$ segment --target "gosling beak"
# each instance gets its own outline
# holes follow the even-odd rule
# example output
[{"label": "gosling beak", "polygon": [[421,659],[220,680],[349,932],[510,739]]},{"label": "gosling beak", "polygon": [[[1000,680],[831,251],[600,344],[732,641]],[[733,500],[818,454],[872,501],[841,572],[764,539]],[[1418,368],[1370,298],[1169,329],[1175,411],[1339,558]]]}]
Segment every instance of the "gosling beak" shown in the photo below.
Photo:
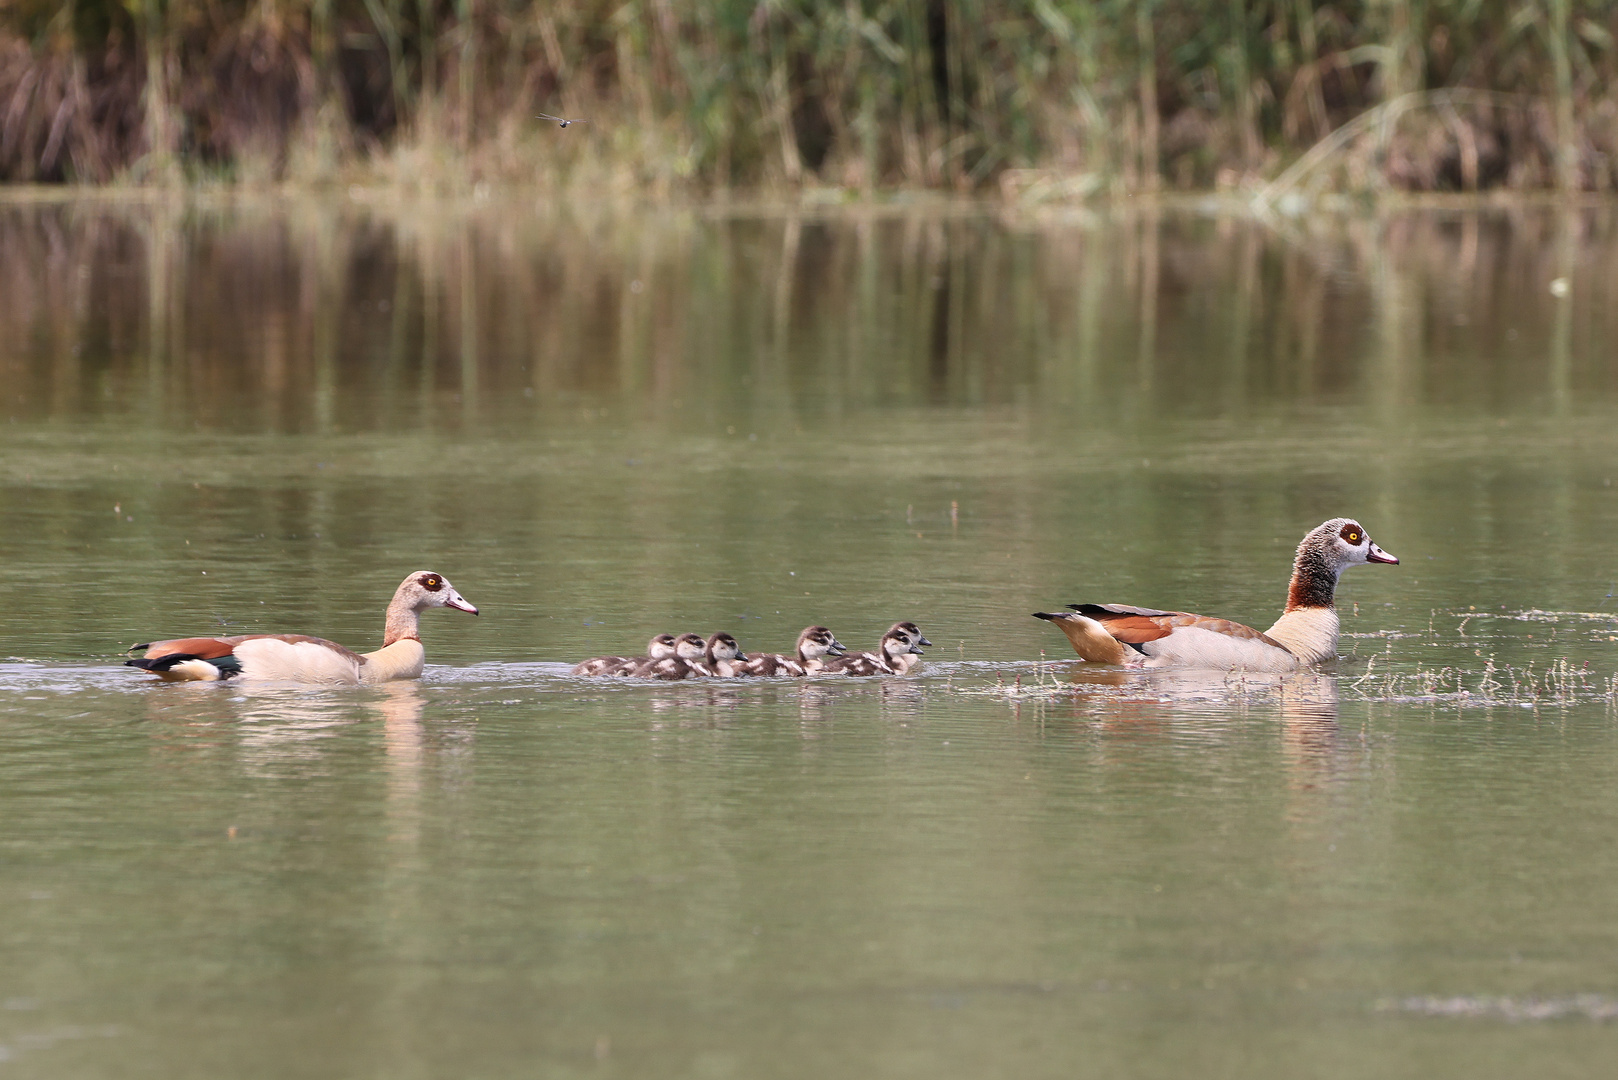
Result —
[{"label": "gosling beak", "polygon": [[1396,557],[1386,552],[1373,542],[1370,545],[1370,549],[1366,561],[1371,562],[1393,564],[1397,564],[1401,561]]},{"label": "gosling beak", "polygon": [[846,646],[842,645],[834,636],[828,647],[828,651],[836,655],[841,655],[847,652]]}]

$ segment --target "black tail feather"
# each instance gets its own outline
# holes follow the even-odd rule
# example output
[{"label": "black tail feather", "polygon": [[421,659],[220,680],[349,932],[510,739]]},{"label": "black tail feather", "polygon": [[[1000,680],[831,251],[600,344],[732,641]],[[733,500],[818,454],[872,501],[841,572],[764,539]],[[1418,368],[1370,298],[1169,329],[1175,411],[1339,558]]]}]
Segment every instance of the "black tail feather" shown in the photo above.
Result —
[{"label": "black tail feather", "polygon": [[140,658],[127,660],[124,666],[131,666],[154,672],[165,672],[169,670],[175,665],[184,661],[202,659],[198,655],[183,653],[172,653],[156,658]]},{"label": "black tail feather", "polygon": [[204,658],[194,654],[180,653],[172,653],[156,658],[140,658],[127,660],[124,666],[131,666],[158,673],[167,672],[179,663],[192,660],[201,660],[215,667],[219,672],[220,679],[227,679],[241,673],[241,664],[237,657],[232,654],[213,658]]}]

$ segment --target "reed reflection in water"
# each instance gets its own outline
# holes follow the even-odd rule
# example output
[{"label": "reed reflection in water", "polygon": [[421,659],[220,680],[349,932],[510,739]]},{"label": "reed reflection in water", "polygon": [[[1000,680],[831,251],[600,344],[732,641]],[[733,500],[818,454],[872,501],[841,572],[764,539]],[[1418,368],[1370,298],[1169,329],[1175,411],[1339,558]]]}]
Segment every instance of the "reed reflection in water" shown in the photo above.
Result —
[{"label": "reed reflection in water", "polygon": [[447,430],[557,413],[626,410],[637,421],[682,427],[907,406],[1046,403],[1092,410],[1087,422],[1110,428],[1163,414],[1239,417],[1278,404],[1370,403],[1393,417],[1413,404],[1569,408],[1580,396],[1618,391],[1618,376],[1599,345],[1614,332],[1615,222],[1609,210],[1428,212],[1294,222],[1277,231],[1250,219],[1155,211],[1128,215],[862,212],[711,215],[677,210],[633,219],[516,205],[456,211],[333,204],[45,204],[0,206],[0,367],[5,415],[26,420],[124,414],[145,423],[270,432]]}]

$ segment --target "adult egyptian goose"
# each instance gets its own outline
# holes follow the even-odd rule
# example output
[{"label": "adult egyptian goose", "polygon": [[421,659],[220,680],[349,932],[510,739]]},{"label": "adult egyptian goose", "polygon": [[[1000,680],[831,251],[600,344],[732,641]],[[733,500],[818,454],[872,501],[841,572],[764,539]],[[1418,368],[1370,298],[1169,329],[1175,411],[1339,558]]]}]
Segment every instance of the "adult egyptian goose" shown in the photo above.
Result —
[{"label": "adult egyptian goose", "polygon": [[574,666],[571,673],[578,676],[628,675],[641,664],[673,656],[675,649],[675,636],[667,633],[657,635],[650,639],[645,656],[637,657],[611,656],[592,658]]},{"label": "adult egyptian goose", "polygon": [[915,623],[906,621],[893,624],[883,635],[877,651],[848,655],[829,662],[825,669],[828,674],[836,673],[854,676],[905,675],[912,669],[921,653],[921,646],[933,644],[923,636]]},{"label": "adult egyptian goose", "polygon": [[707,671],[702,666],[707,654],[707,642],[701,637],[693,633],[686,633],[674,638],[674,655],[656,659],[650,659],[637,665],[629,674],[633,677],[667,680],[677,680],[706,677]]},{"label": "adult egyptian goose", "polygon": [[794,656],[771,653],[756,653],[748,655],[738,667],[737,674],[758,677],[801,677],[823,670],[826,655],[841,655],[846,649],[828,628],[816,625],[805,628],[798,637]]},{"label": "adult egyptian goose", "polygon": [[1071,612],[1035,613],[1036,618],[1052,621],[1064,632],[1081,658],[1089,661],[1147,667],[1176,666],[1272,672],[1297,671],[1334,658],[1340,627],[1333,596],[1340,574],[1350,566],[1367,563],[1396,564],[1400,561],[1372,542],[1361,525],[1354,520],[1335,517],[1307,534],[1297,549],[1285,611],[1265,633],[1232,621],[1191,614],[1115,605],[1073,604]]},{"label": "adult egyptian goose", "polygon": [[468,602],[440,574],[424,571],[413,573],[402,582],[387,609],[383,648],[361,655],[326,639],[302,635],[254,634],[223,637],[202,637],[153,642],[131,648],[146,650],[144,657],[125,662],[171,681],[211,681],[239,677],[254,679],[337,684],[377,683],[421,676],[425,653],[418,634],[420,612],[431,607],[447,607],[475,615],[479,610]]}]

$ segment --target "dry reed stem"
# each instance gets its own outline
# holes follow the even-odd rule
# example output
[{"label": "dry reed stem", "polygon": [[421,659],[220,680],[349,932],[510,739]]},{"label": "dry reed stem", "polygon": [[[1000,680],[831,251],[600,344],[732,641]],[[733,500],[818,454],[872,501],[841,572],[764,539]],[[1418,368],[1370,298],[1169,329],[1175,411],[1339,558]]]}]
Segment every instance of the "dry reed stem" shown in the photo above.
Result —
[{"label": "dry reed stem", "polygon": [[[1297,0],[1242,0],[1213,6],[1143,0],[1128,8],[1070,0],[932,0],[915,4],[722,1],[704,5],[559,3],[536,8],[519,0],[214,0],[207,4],[77,0],[72,4],[17,3],[0,9],[0,178],[18,180],[189,179],[327,181],[352,176],[432,189],[469,190],[479,182],[643,191],[702,191],[738,185],[1027,189],[999,178],[1032,169],[1049,179],[1039,197],[1260,183],[1263,206],[1329,170],[1337,187],[1608,189],[1618,176],[1618,56],[1611,47],[1618,15],[1551,0],[1547,9],[1419,8],[1402,1],[1325,9]],[[535,127],[534,111],[590,116],[592,128],[565,132]]]}]

